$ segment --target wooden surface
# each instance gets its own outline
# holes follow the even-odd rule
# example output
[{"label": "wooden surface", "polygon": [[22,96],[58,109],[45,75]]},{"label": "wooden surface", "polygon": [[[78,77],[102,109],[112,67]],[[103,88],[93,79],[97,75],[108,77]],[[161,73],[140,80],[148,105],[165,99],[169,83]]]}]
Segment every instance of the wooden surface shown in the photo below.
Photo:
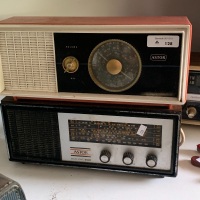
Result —
[{"label": "wooden surface", "polygon": [[13,17],[0,21],[0,24],[19,25],[28,25],[26,24],[33,25],[181,25],[185,24],[186,25],[190,25],[190,23],[187,17],[183,16],[158,16],[156,17]]}]

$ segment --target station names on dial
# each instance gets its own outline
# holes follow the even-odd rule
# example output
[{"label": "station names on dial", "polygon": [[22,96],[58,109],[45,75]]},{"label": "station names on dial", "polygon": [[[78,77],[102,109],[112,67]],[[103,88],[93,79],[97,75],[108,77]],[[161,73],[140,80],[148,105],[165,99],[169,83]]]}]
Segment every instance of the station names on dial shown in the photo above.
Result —
[{"label": "station names on dial", "polygon": [[150,147],[161,148],[162,134],[162,126],[160,125],[142,124],[142,125],[147,127],[143,136],[138,135],[137,133],[141,125],[141,124],[130,123],[112,122],[95,121],[77,120],[68,120],[69,132],[70,137],[70,141],[85,142],[96,143],[100,143],[115,144],[122,145],[143,146]]}]

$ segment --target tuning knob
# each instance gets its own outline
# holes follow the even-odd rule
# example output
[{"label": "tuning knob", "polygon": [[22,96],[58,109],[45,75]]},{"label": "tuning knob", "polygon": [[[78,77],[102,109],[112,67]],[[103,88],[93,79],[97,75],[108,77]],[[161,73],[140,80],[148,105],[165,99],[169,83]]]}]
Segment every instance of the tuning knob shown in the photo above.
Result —
[{"label": "tuning knob", "polygon": [[157,164],[157,157],[154,155],[151,154],[147,156],[146,161],[147,166],[152,168],[156,166]]},{"label": "tuning knob", "polygon": [[73,73],[77,71],[79,66],[79,62],[78,61],[75,57],[71,56],[66,57],[63,61],[62,64],[64,71],[64,73]]},{"label": "tuning knob", "polygon": [[125,152],[123,156],[123,159],[122,160],[125,165],[131,165],[133,162],[133,158],[134,158],[133,154],[129,152]]},{"label": "tuning knob", "polygon": [[116,59],[112,59],[110,60],[109,60],[106,66],[107,70],[111,75],[115,75],[119,74],[122,70],[122,65],[120,61]]},{"label": "tuning knob", "polygon": [[195,107],[188,107],[186,111],[186,113],[189,119],[190,118],[194,118],[197,113],[197,111]]},{"label": "tuning knob", "polygon": [[107,150],[103,150],[100,155],[100,161],[103,163],[108,163],[110,161],[111,153]]}]

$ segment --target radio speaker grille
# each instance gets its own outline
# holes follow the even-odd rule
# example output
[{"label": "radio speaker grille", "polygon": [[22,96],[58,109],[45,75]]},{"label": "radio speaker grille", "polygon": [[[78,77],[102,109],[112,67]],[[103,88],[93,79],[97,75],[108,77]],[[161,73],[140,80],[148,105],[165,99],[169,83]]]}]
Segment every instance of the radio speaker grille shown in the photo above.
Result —
[{"label": "radio speaker grille", "polygon": [[20,188],[16,186],[12,188],[4,194],[2,195],[4,196],[0,197],[1,200],[26,200],[24,193],[20,190],[22,189],[18,189]]},{"label": "radio speaker grille", "polygon": [[54,44],[53,41],[53,33],[49,32],[0,32],[0,52],[2,64],[4,80],[5,88],[6,90],[37,91],[44,91],[53,92],[57,91],[56,75],[55,68]]},{"label": "radio speaker grille", "polygon": [[11,158],[19,158],[27,160],[52,160],[60,160],[61,158],[60,142],[59,135],[58,121],[57,114],[52,112],[44,112],[37,110],[29,110],[15,109],[11,109],[11,108],[7,110],[7,114],[8,124],[9,128],[8,139],[10,138],[11,144],[10,142],[11,154]]},{"label": "radio speaker grille", "polygon": [[0,200],[26,200],[26,198],[24,192],[21,187],[19,183],[1,174],[0,175]]}]

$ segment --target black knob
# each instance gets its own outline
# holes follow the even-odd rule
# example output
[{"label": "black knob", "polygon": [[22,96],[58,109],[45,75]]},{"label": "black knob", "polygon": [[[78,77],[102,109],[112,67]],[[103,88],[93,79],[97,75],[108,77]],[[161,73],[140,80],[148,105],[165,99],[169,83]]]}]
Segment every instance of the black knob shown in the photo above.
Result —
[{"label": "black knob", "polygon": [[100,161],[103,163],[108,163],[110,161],[111,153],[107,150],[103,150],[100,155]]},{"label": "black knob", "polygon": [[134,158],[133,154],[129,152],[125,152],[123,156],[123,159],[122,160],[125,165],[131,165],[133,162],[133,158]]},{"label": "black knob", "polygon": [[151,154],[147,156],[146,161],[147,166],[152,168],[156,166],[157,164],[157,157],[155,155]]}]

